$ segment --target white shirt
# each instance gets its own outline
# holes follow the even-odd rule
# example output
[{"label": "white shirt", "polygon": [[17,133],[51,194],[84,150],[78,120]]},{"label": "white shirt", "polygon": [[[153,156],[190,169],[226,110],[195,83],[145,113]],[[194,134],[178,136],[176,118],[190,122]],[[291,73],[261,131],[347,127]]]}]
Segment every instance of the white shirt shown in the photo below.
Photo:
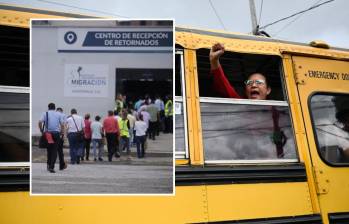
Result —
[{"label": "white shirt", "polygon": [[146,111],[141,111],[141,113],[143,116],[143,120],[146,124],[147,129],[149,126],[150,114]]},{"label": "white shirt", "polygon": [[130,129],[133,129],[134,127],[135,122],[136,120],[134,116],[130,114],[128,114],[127,117],[128,121],[129,119]]},{"label": "white shirt", "polygon": [[[83,118],[81,116],[74,114],[75,115],[70,116],[68,116],[66,121],[67,131],[69,133],[80,131],[85,127]],[[74,117],[74,121],[72,117],[72,116]],[[77,126],[78,130],[76,128]],[[75,124],[74,122],[75,119]],[[76,122],[76,127],[75,125]]]},{"label": "white shirt", "polygon": [[97,121],[93,121],[91,124],[92,138],[93,139],[102,139],[102,134],[101,136],[102,131],[102,127],[103,127],[101,123]]},{"label": "white shirt", "polygon": [[140,120],[138,121],[136,121],[135,124],[136,136],[142,136],[146,135],[147,126],[145,122]]}]

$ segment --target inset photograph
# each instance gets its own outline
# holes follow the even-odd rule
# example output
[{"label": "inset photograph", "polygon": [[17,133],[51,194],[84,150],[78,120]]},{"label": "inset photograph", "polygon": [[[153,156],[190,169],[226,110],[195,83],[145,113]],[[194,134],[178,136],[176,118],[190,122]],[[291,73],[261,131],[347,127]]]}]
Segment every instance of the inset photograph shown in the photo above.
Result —
[{"label": "inset photograph", "polygon": [[31,154],[31,194],[37,195],[50,194],[173,194],[173,70],[174,36],[173,20],[31,20],[31,83],[32,91],[31,112],[32,145]]}]

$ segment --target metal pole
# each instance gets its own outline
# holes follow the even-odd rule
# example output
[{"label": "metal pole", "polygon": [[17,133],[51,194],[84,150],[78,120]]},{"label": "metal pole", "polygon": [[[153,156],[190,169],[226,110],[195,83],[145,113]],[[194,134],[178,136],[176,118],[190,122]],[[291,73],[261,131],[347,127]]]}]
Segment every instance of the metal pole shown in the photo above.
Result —
[{"label": "metal pole", "polygon": [[257,24],[256,11],[255,7],[254,0],[249,0],[250,12],[251,16],[252,28],[252,32],[255,36],[257,33]]}]

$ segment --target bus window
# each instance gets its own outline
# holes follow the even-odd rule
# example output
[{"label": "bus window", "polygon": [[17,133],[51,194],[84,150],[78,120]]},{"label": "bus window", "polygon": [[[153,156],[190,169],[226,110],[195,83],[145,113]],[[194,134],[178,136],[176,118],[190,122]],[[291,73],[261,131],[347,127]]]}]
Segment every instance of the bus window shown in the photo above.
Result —
[{"label": "bus window", "polygon": [[2,49],[0,56],[2,75],[0,83],[0,141],[0,166],[3,167],[29,166],[29,81],[29,29],[7,26],[0,26],[0,38]]},{"label": "bus window", "polygon": [[[209,53],[209,49],[198,49],[197,54],[200,101],[204,153],[205,163],[250,163],[297,162],[298,158],[296,150],[293,131],[288,104],[283,90],[279,58],[274,56],[255,55],[227,52],[220,58],[220,63],[229,83],[235,90],[241,99],[223,97],[214,89],[213,82],[213,76],[210,72]],[[271,91],[266,100],[262,100],[246,99],[244,81],[252,74],[257,72],[261,73],[267,77],[268,86],[271,87]]]},{"label": "bus window", "polygon": [[323,160],[330,165],[349,165],[349,95],[339,94],[320,94],[320,93],[312,96],[310,100],[310,105],[314,131],[317,141],[317,147],[320,155]]},{"label": "bus window", "polygon": [[186,115],[185,89],[184,74],[184,69],[183,50],[176,50],[175,61],[175,119],[175,152],[176,158],[188,158],[187,130]]},{"label": "bus window", "polygon": [[5,26],[0,26],[0,33],[1,51],[0,55],[1,67],[1,74],[0,85],[11,86],[18,86],[29,87],[29,29],[25,29],[21,28]]},{"label": "bus window", "polygon": [[[277,100],[281,101],[285,100],[283,87],[282,87],[280,75],[280,58],[276,56],[257,55],[237,53],[225,52],[220,58],[219,60],[226,77],[236,91],[242,98],[246,98],[244,81],[248,78],[249,75],[257,72],[259,73],[266,74],[268,80],[268,84],[272,90],[267,99],[272,100]],[[213,75],[210,70],[209,54],[210,50],[206,49],[199,49],[197,52],[197,59],[199,78],[199,93],[201,97],[223,97],[212,84],[213,82]]]},{"label": "bus window", "polygon": [[[1,92],[4,88],[0,88],[0,125],[1,129],[0,134],[0,164],[6,162],[29,162],[29,93],[25,93],[24,91],[17,91],[15,94],[16,89],[11,89],[12,92]],[[6,88],[7,91],[10,89]]]}]

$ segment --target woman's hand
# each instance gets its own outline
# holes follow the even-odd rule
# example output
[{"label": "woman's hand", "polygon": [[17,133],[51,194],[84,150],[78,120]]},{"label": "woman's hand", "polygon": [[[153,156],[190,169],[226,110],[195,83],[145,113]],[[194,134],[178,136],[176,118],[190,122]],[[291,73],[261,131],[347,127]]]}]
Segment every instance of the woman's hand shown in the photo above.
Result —
[{"label": "woman's hand", "polygon": [[219,59],[221,55],[223,55],[225,51],[224,45],[220,43],[217,43],[212,46],[210,51],[209,58],[211,66],[211,70],[217,69],[220,65]]}]

